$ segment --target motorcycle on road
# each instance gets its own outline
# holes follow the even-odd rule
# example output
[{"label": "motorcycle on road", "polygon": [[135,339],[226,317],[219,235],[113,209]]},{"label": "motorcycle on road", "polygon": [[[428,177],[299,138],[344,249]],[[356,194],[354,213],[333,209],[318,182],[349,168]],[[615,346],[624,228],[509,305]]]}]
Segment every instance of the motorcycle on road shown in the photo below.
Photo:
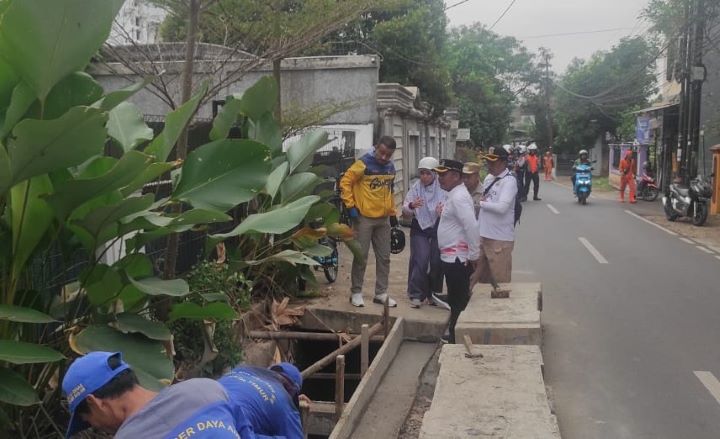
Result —
[{"label": "motorcycle on road", "polygon": [[695,226],[702,226],[708,218],[710,200],[712,196],[712,188],[710,183],[703,175],[699,175],[690,182],[690,186],[685,186],[678,184],[671,184],[662,199],[666,218],[670,221],[675,221],[681,217],[686,217],[691,218],[692,222]]},{"label": "motorcycle on road", "polygon": [[580,204],[585,205],[592,190],[592,167],[590,163],[579,163],[575,168],[575,177],[573,191]]}]

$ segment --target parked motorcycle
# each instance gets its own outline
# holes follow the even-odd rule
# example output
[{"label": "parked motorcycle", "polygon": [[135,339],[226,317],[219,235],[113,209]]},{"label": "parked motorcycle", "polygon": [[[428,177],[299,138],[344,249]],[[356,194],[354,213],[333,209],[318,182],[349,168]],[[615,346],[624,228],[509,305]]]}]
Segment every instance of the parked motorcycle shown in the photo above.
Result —
[{"label": "parked motorcycle", "polygon": [[575,177],[573,191],[577,198],[580,204],[585,205],[592,190],[592,167],[590,163],[580,163],[575,168]]},{"label": "parked motorcycle", "polygon": [[691,181],[689,187],[678,184],[671,184],[662,199],[666,218],[670,221],[675,221],[681,217],[689,217],[694,225],[699,226],[703,225],[707,219],[709,211],[709,205],[712,194],[712,187],[709,181],[703,175],[699,175]]},{"label": "parked motorcycle", "polygon": [[638,191],[637,196],[642,199],[646,201],[652,201],[656,200],[659,195],[660,191],[654,178],[644,173],[642,176],[638,178]]}]

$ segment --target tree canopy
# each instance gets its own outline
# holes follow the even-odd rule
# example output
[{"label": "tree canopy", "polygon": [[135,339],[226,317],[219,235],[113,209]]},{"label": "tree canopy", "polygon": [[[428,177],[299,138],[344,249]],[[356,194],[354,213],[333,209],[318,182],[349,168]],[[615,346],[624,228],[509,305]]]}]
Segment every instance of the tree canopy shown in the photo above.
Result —
[{"label": "tree canopy", "polygon": [[588,60],[575,59],[568,68],[567,72],[557,84],[556,107],[556,118],[558,126],[556,144],[560,150],[575,151],[594,143],[599,135],[609,132],[619,140],[630,140],[633,134],[627,132],[628,128],[634,125],[627,120],[635,120],[632,111],[648,104],[648,99],[655,91],[656,80],[655,71],[655,62],[659,53],[655,46],[641,36],[623,40],[607,52],[597,52]]}]

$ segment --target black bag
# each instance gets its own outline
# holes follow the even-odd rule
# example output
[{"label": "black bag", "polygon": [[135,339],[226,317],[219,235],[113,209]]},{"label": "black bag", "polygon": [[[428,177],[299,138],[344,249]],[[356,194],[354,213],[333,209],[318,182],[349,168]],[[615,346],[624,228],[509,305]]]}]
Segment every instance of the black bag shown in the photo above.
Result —
[{"label": "black bag", "polygon": [[[516,193],[514,207],[514,226],[516,226],[519,221],[522,214],[522,204],[520,200],[522,196],[519,189]],[[496,177],[491,183],[485,191],[484,189],[483,196],[486,196],[487,194],[495,184],[498,181],[504,178],[509,176],[515,178],[512,173],[508,173],[505,177]]]}]

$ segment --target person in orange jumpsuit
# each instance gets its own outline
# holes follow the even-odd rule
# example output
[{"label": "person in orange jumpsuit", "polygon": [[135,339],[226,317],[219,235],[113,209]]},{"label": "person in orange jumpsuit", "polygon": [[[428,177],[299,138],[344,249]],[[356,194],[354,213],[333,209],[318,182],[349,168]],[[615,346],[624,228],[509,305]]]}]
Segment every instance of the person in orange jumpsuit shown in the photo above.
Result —
[{"label": "person in orange jumpsuit", "polygon": [[547,151],[543,157],[544,179],[546,181],[552,181],[552,171],[554,167],[554,162],[553,157],[550,151]]},{"label": "person in orange jumpsuit", "polygon": [[620,162],[619,169],[621,174],[620,195],[620,201],[624,202],[625,187],[629,187],[629,198],[630,203],[636,203],[636,163],[631,150],[627,150],[625,156]]}]

